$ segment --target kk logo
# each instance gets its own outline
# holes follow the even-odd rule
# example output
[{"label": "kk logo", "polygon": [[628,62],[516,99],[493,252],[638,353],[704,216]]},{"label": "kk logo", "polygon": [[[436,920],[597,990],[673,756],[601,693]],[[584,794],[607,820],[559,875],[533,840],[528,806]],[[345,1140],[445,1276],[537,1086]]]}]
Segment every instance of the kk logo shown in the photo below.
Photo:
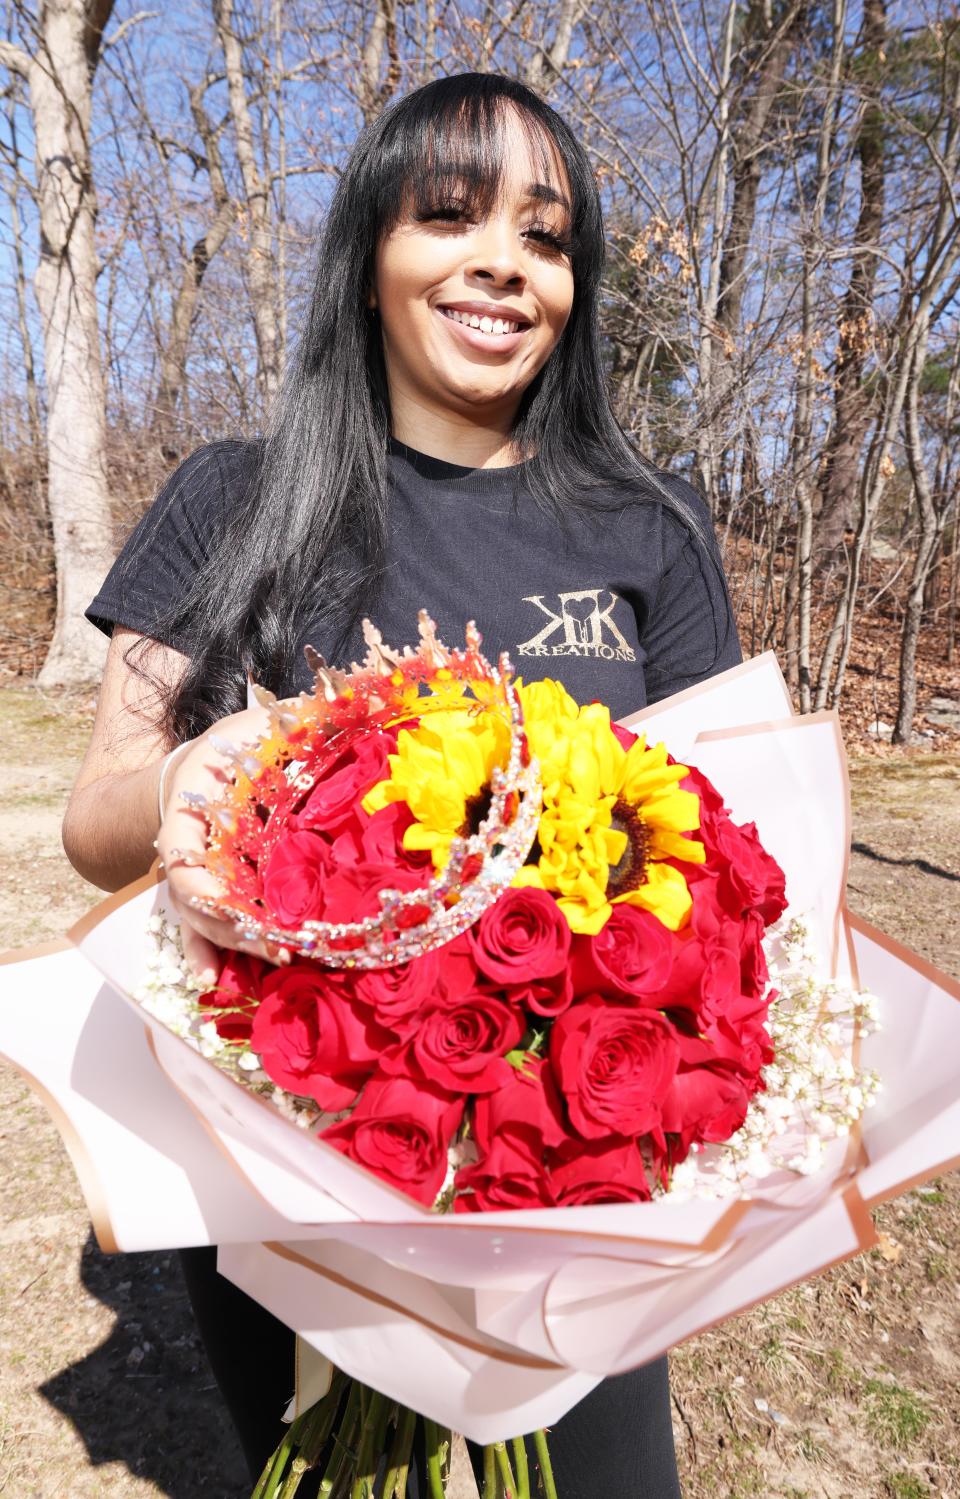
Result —
[{"label": "kk logo", "polygon": [[546,617],[546,622],[536,635],[517,646],[518,655],[598,657],[604,659],[631,662],[635,660],[635,652],[612,617],[614,609],[621,602],[619,596],[607,590],[608,603],[602,609],[600,600],[603,589],[590,589],[558,594],[559,612],[554,611],[540,595],[526,596],[523,601],[535,605]]}]

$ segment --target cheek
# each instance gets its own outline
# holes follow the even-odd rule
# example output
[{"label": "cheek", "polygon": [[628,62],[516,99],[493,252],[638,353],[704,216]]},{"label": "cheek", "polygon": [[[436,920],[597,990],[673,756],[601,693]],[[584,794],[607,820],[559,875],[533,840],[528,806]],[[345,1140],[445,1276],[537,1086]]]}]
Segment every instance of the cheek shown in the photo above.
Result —
[{"label": "cheek", "polygon": [[574,283],[572,273],[568,271],[558,271],[550,286],[546,304],[551,325],[555,330],[558,337],[566,325],[572,310],[574,295]]},{"label": "cheek", "polygon": [[377,257],[376,274],[376,295],[381,315],[388,323],[393,316],[402,315],[406,304],[416,292],[419,276],[415,259],[405,244],[388,242]]}]

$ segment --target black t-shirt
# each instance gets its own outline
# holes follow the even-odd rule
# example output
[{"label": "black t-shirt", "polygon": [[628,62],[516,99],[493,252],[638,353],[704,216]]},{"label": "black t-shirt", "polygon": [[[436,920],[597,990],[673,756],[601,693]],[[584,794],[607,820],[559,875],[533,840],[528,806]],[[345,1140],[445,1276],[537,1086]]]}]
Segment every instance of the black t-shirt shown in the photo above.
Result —
[{"label": "black t-shirt", "polygon": [[[476,620],[488,659],[507,649],[516,673],[525,680],[555,677],[580,701],[602,700],[618,718],[738,663],[741,655],[726,588],[716,558],[668,506],[642,498],[620,510],[575,512],[563,527],[540,507],[524,487],[524,466],[473,470],[423,455],[391,439],[388,456],[388,523],[385,567],[381,582],[364,606],[390,646],[417,642],[417,609],[427,608],[447,645],[462,646],[465,622]],[[253,479],[259,448],[255,443],[219,442],[200,449],[179,466],[128,540],[86,615],[107,634],[117,623],[185,650],[162,623],[208,556],[233,506]],[[331,641],[307,618],[290,670],[290,693],[312,686],[301,648],[310,643],[331,661]],[[712,539],[708,510],[694,489],[672,475],[663,480],[697,512]],[[362,659],[365,650],[358,625],[336,665]]]}]

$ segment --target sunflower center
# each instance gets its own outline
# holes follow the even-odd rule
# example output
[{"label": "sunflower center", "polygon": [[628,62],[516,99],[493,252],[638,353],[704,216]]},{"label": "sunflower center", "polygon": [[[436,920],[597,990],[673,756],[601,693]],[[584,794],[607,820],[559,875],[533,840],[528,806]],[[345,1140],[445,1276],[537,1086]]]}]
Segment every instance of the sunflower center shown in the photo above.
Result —
[{"label": "sunflower center", "polygon": [[649,855],[650,833],[637,808],[620,798],[615,804],[612,812],[611,827],[627,836],[627,843],[623,853],[617,863],[609,867],[607,894],[608,899],[639,888],[645,883]]},{"label": "sunflower center", "polygon": [[477,833],[490,810],[492,798],[492,788],[486,785],[479,793],[467,799],[465,805],[465,816],[463,821],[456,831],[459,837],[467,838]]}]

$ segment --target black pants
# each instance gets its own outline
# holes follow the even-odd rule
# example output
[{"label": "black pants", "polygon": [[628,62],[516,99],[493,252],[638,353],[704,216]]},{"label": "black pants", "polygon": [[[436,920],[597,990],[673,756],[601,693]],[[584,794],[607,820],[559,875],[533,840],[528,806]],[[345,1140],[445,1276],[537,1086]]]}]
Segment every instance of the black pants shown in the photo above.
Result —
[{"label": "black pants", "polygon": [[[559,1499],[680,1499],[671,1419],[667,1356],[629,1373],[606,1379],[550,1429],[549,1446]],[[181,1263],[196,1319],[214,1374],[239,1435],[254,1482],[284,1431],[280,1416],[293,1388],[294,1336],[286,1326],[216,1272],[215,1248],[181,1251]],[[415,1446],[408,1487],[408,1499],[426,1499],[422,1427]],[[479,1487],[482,1474],[482,1448],[467,1443]],[[530,1443],[531,1475],[536,1470]]]}]

